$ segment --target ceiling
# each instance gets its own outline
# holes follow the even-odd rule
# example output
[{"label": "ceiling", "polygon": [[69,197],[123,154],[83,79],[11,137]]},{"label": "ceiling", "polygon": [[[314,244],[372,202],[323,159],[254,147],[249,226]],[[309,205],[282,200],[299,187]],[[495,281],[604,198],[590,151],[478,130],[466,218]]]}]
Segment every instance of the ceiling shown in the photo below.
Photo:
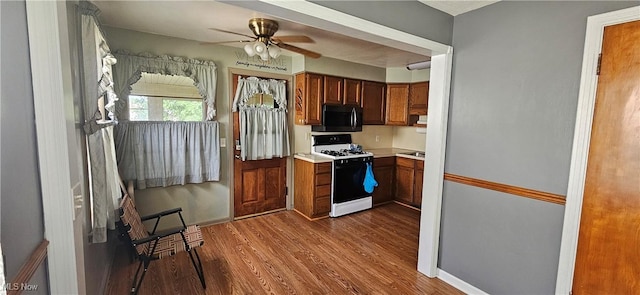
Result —
[{"label": "ceiling", "polygon": [[431,0],[417,0],[429,6],[447,13],[453,16],[467,12],[498,2],[499,1],[466,0],[468,1],[444,0],[439,0],[435,1]]},{"label": "ceiling", "polygon": [[[100,0],[92,1],[101,11],[99,18],[103,25],[133,30],[143,32],[204,42],[218,42],[225,41],[248,40],[244,37],[212,30],[208,28],[215,28],[244,34],[252,35],[248,27],[248,20],[255,17],[264,17],[276,20],[279,24],[279,29],[275,36],[294,35],[306,35],[312,38],[316,43],[289,43],[302,48],[318,52],[327,57],[380,67],[403,67],[410,63],[428,60],[429,57],[370,42],[292,22],[254,11],[224,3],[213,1],[124,1]],[[225,46],[243,47],[246,43],[226,43]],[[476,6],[475,1],[454,1],[465,3],[460,5]],[[283,54],[292,55],[297,54],[283,50]],[[424,1],[420,2],[442,2],[440,1]],[[456,9],[461,9],[459,4]]]}]

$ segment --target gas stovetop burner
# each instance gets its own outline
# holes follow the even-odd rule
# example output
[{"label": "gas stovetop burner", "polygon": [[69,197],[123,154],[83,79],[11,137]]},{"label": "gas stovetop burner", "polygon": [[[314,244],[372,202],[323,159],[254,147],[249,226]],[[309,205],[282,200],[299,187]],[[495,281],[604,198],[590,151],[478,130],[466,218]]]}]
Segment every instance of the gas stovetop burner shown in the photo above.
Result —
[{"label": "gas stovetop burner", "polygon": [[344,156],[348,155],[346,153],[342,151],[330,150],[322,150],[321,153],[324,154],[332,156]]},{"label": "gas stovetop burner", "polygon": [[339,134],[337,135],[314,135],[312,138],[312,147],[311,152],[314,154],[335,159],[344,159],[370,157],[373,153],[363,151],[361,146],[352,143],[350,134]]}]

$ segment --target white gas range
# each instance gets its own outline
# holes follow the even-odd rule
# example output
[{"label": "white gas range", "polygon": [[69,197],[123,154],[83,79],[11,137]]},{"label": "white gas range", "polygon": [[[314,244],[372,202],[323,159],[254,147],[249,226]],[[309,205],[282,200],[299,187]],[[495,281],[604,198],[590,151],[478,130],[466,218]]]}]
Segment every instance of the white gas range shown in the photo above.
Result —
[{"label": "white gas range", "polygon": [[371,193],[367,193],[364,189],[364,181],[366,174],[367,166],[372,164],[373,158],[373,154],[369,152],[363,151],[356,145],[352,144],[351,134],[338,134],[336,135],[316,135],[312,136],[312,142],[311,153],[315,155],[333,159],[331,199],[331,206],[330,217],[336,217],[368,209],[372,207],[372,200]]}]

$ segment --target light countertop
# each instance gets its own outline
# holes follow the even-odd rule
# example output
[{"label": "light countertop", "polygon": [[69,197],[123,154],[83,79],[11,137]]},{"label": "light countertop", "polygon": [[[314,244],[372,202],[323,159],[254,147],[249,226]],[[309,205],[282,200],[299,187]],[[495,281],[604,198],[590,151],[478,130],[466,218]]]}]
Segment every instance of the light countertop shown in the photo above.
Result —
[{"label": "light countertop", "polygon": [[318,156],[308,153],[295,153],[294,158],[296,159],[300,159],[309,162],[315,163],[319,163],[332,162],[333,160],[329,158],[320,156]]},{"label": "light countertop", "polygon": [[[392,157],[396,156],[414,159],[419,160],[424,160],[424,157],[417,156],[408,154],[416,151],[413,150],[396,148],[379,148],[377,149],[365,149],[365,150],[374,154],[374,158],[388,157]],[[320,156],[313,155],[308,153],[295,153],[294,158],[314,163],[332,162],[332,159]]]}]

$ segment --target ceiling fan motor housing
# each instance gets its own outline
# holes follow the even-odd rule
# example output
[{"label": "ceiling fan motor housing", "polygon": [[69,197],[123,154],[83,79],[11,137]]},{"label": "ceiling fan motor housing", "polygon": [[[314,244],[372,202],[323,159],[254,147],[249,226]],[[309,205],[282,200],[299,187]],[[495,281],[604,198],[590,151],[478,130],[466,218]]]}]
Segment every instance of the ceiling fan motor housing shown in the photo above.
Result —
[{"label": "ceiling fan motor housing", "polygon": [[254,18],[249,20],[249,27],[256,36],[261,37],[266,37],[267,39],[271,37],[275,34],[279,27],[277,21],[261,18]]}]

